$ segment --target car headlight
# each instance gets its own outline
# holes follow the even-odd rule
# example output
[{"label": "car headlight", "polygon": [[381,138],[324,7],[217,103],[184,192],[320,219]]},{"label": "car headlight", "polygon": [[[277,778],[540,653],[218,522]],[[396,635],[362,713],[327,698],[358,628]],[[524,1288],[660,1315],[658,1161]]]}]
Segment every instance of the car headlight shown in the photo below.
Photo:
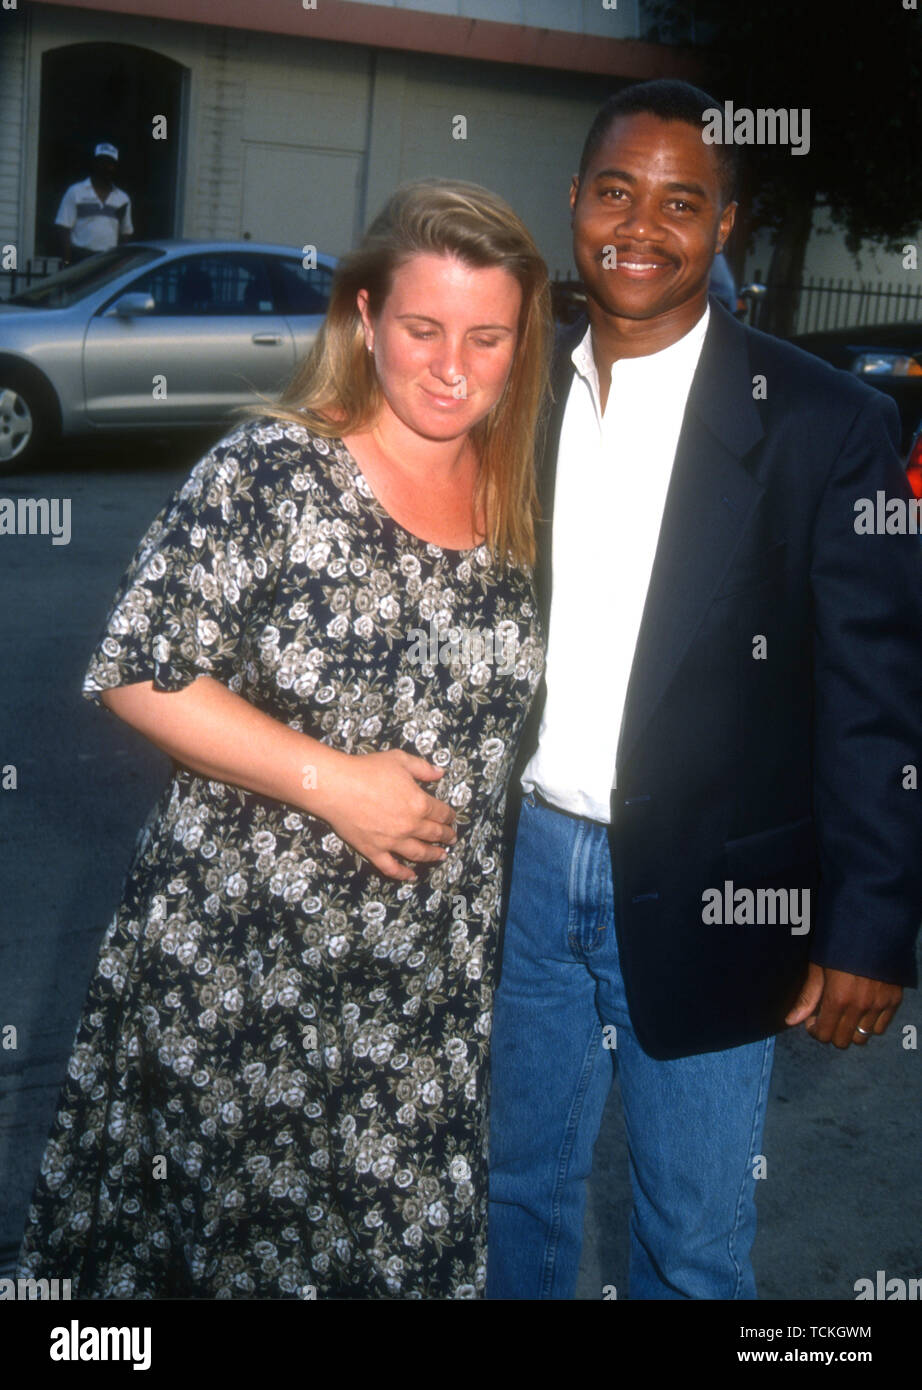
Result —
[{"label": "car headlight", "polygon": [[853,373],[864,375],[904,377],[922,376],[922,365],[912,356],[901,354],[881,352],[859,354],[852,366]]}]

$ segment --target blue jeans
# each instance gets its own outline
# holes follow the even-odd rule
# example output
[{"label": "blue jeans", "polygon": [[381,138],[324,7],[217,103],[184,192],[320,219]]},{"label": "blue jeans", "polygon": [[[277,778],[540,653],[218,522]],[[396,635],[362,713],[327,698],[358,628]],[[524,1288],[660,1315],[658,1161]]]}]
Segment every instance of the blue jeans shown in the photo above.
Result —
[{"label": "blue jeans", "polygon": [[497,1299],[568,1299],[574,1295],[580,1261],[587,1180],[615,1063],[619,1070],[632,1185],[629,1287],[630,1299],[755,1299],[750,1253],[756,1226],[754,1190],[775,1039],[675,1060],[656,1061],[643,1051],[633,1034],[619,965],[607,827],[554,811],[527,796],[522,802],[512,873],[502,972],[493,1021],[489,1240],[487,1297]]}]

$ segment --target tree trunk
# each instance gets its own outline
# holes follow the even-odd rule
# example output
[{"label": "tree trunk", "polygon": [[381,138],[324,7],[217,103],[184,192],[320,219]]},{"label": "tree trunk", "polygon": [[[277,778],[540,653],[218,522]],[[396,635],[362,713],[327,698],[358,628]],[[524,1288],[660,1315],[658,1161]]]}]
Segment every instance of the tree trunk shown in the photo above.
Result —
[{"label": "tree trunk", "polygon": [[767,278],[768,289],[758,320],[758,327],[777,336],[790,337],[794,333],[807,247],[811,233],[816,196],[805,195],[791,203],[776,237]]}]

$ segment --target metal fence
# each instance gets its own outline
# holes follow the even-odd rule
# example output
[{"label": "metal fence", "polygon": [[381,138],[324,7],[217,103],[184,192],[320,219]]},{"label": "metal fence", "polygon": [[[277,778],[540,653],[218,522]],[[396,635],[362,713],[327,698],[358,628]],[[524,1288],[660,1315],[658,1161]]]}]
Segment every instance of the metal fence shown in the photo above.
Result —
[{"label": "metal fence", "polygon": [[865,283],[842,277],[810,277],[798,285],[766,283],[767,292],[755,306],[751,320],[758,328],[766,324],[770,300],[776,305],[782,296],[790,296],[795,310],[791,336],[832,329],[905,322],[922,319],[922,285],[915,289],[903,283]]},{"label": "metal fence", "polygon": [[[843,277],[810,277],[795,285],[764,281],[758,269],[752,278],[754,282],[764,284],[766,292],[758,297],[745,297],[747,306],[739,315],[758,328],[769,328],[779,306],[794,309],[791,336],[830,329],[915,321],[922,321],[922,283],[917,289],[902,283],[861,282]],[[552,297],[556,316],[561,322],[570,323],[585,310],[585,295],[578,281],[559,277],[552,283]]]},{"label": "metal fence", "polygon": [[61,260],[57,257],[38,257],[28,259],[23,266],[14,270],[0,269],[0,302],[27,288],[35,281],[45,278],[61,268]]}]

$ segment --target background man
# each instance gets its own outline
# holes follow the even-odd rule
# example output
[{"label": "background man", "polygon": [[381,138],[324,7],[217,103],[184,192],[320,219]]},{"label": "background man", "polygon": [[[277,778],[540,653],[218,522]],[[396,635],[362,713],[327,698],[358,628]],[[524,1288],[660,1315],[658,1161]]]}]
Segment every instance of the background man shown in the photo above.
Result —
[{"label": "background man", "polygon": [[[915,974],[913,943],[922,910],[922,802],[904,772],[918,761],[922,674],[922,553],[914,535],[856,535],[854,502],[877,493],[908,500],[893,403],[843,373],[739,323],[707,296],[709,269],[733,228],[734,147],[702,142],[703,112],[719,103],[686,83],[656,82],[630,88],[608,101],[591,128],[570,194],[575,259],[586,289],[588,317],[564,332],[554,367],[555,406],[539,484],[543,519],[537,581],[550,636],[545,685],[520,754],[522,805],[509,808],[518,825],[493,1032],[489,1297],[571,1298],[579,1266],[587,1178],[613,1069],[619,1064],[632,1187],[629,1296],[633,1299],[755,1298],[750,1252],[755,1230],[755,1180],[776,1032],[801,1021],[816,1039],[844,1048],[883,1034]],[[775,904],[762,918],[736,908],[738,890]],[[717,896],[728,901],[730,913],[703,910]]]},{"label": "background man", "polygon": [[114,145],[104,142],[96,145],[90,177],[70,186],[64,194],[56,219],[63,261],[66,265],[102,251],[108,250],[133,234],[130,197],[114,184],[114,177],[118,167],[118,150]]}]

